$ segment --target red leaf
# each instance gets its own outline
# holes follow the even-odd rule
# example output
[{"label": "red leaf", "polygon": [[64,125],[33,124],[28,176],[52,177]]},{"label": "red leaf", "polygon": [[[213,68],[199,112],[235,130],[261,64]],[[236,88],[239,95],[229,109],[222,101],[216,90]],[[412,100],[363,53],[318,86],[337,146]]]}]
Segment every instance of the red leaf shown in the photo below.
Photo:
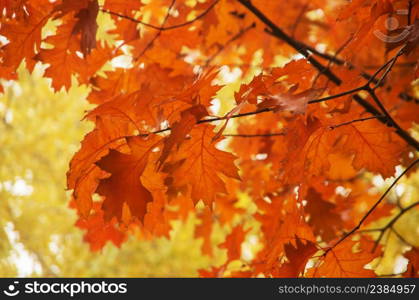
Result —
[{"label": "red leaf", "polygon": [[142,221],[147,210],[147,204],[153,200],[152,194],[147,190],[142,181],[141,177],[147,164],[149,156],[160,140],[153,135],[148,138],[130,137],[126,138],[128,146],[131,150],[131,154],[124,154],[115,150],[110,150],[109,154],[95,164],[105,171],[111,174],[107,179],[101,179],[96,192],[105,197],[103,204],[103,209],[105,213],[105,219],[109,220],[115,217],[119,220],[122,220],[123,205],[126,204],[129,209],[131,215]]},{"label": "red leaf", "polygon": [[240,259],[241,255],[242,243],[244,242],[246,234],[248,233],[250,229],[245,230],[243,229],[243,225],[239,225],[235,227],[234,228],[231,233],[227,236],[225,242],[219,245],[220,249],[221,248],[227,249],[227,261],[232,261],[238,259]]}]

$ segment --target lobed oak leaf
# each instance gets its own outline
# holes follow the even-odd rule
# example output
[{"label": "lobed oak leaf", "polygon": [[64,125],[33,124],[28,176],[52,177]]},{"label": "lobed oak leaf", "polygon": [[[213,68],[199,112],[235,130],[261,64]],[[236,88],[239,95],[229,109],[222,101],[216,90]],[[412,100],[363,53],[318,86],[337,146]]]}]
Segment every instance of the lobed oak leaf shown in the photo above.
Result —
[{"label": "lobed oak leaf", "polygon": [[[259,95],[265,95],[269,92],[266,87],[266,81],[272,81],[272,78],[269,77],[262,74],[254,77],[249,84],[242,84],[239,91],[235,93],[235,97],[236,103],[240,105],[241,103],[245,102],[256,105]],[[273,83],[268,83],[269,85]]]},{"label": "lobed oak leaf", "polygon": [[178,95],[176,95],[176,100],[182,101],[193,104],[201,104],[206,107],[210,106],[210,103],[216,92],[222,88],[220,85],[212,84],[219,72],[214,66],[204,73],[203,73],[189,86],[182,92]]},{"label": "lobed oak leaf", "polygon": [[215,216],[217,217],[222,224],[230,224],[235,216],[245,213],[245,209],[238,207],[237,204],[239,200],[237,195],[240,191],[240,182],[234,179],[230,178],[226,178],[226,182],[227,194],[225,195],[217,195],[213,207]]},{"label": "lobed oak leaf", "polygon": [[284,247],[284,251],[288,261],[283,264],[274,274],[275,277],[299,277],[304,271],[308,261],[318,250],[315,243],[309,241],[305,242],[297,237],[296,238],[296,246],[290,243],[286,244]]},{"label": "lobed oak leaf", "polygon": [[52,79],[52,86],[55,91],[59,91],[63,86],[67,91],[70,88],[72,75],[78,72],[83,72],[83,67],[84,61],[76,53],[79,49],[79,42],[77,38],[73,33],[73,29],[76,23],[74,19],[70,18],[66,18],[65,22],[58,27],[56,35],[50,36],[44,41],[54,47],[51,49],[41,49],[40,53],[37,54],[36,58],[49,65],[45,72],[45,76]]},{"label": "lobed oak leaf", "polygon": [[158,161],[158,168],[160,168],[164,163],[176,145],[178,150],[180,146],[184,141],[187,135],[201,118],[208,115],[206,108],[202,105],[195,105],[181,112],[181,119],[177,122],[172,125],[170,135],[165,138],[161,156]]},{"label": "lobed oak leaf", "polygon": [[206,205],[211,205],[217,193],[226,193],[226,189],[225,184],[220,174],[239,180],[238,170],[234,163],[236,158],[233,154],[217,149],[213,140],[213,134],[214,126],[205,124],[196,127],[192,130],[190,139],[181,144],[180,148],[173,156],[171,160],[164,166],[162,170],[171,176],[171,181],[167,183],[169,187],[179,189],[185,186],[189,186],[191,190],[191,196],[195,203],[202,199]]},{"label": "lobed oak leaf", "polygon": [[[369,13],[367,17],[361,20],[361,24],[356,32],[353,36],[346,50],[351,51],[351,53],[355,53],[356,50],[365,43],[367,36],[373,31],[375,23],[381,16],[392,13],[394,10],[392,3],[388,0],[376,0],[371,3],[369,7]],[[356,5],[354,2],[353,4],[349,6]]]},{"label": "lobed oak leaf", "polygon": [[[262,204],[263,210],[255,214],[255,218],[262,224],[263,242],[265,246],[258,254],[256,259],[252,264],[256,273],[261,273],[268,275],[274,273],[278,275],[278,270],[280,267],[280,261],[284,253],[286,244],[290,244],[297,248],[297,239],[314,242],[316,240],[311,227],[305,221],[303,215],[295,206],[296,200],[294,195],[289,194],[286,196],[273,198],[269,204],[263,201],[259,201],[258,206]],[[282,212],[279,219],[277,211]]]},{"label": "lobed oak leaf", "polygon": [[405,143],[394,135],[394,130],[378,122],[359,122],[344,126],[334,129],[345,136],[342,146],[344,152],[354,155],[353,166],[358,170],[364,168],[372,172],[378,173],[385,177],[394,176],[395,168],[399,163],[399,157],[401,153],[406,147]]},{"label": "lobed oak leaf", "polygon": [[241,255],[242,243],[244,242],[246,235],[250,230],[250,229],[245,230],[243,229],[243,225],[237,225],[226,238],[226,239],[223,243],[218,246],[221,248],[223,248],[227,250],[227,261],[230,262],[237,259],[240,259]]},{"label": "lobed oak leaf", "polygon": [[329,241],[336,237],[338,230],[343,227],[343,222],[340,216],[336,211],[336,205],[323,199],[322,195],[312,188],[309,188],[306,198],[307,202],[305,209],[309,216],[308,222],[313,228],[314,233],[321,236],[324,241]]},{"label": "lobed oak leaf", "polygon": [[287,93],[281,94],[268,95],[267,99],[266,99],[257,105],[259,109],[270,108],[275,112],[282,111],[289,111],[295,114],[305,114],[307,107],[309,99],[310,100],[316,99],[323,91],[323,89],[309,89],[305,91],[295,94],[292,92],[298,87],[294,85]]},{"label": "lobed oak leaf", "polygon": [[100,203],[95,203],[93,207],[94,213],[86,218],[81,218],[76,222],[76,226],[87,231],[84,236],[84,240],[89,243],[91,251],[98,251],[102,249],[108,241],[111,241],[115,246],[120,247],[126,236],[125,232],[120,230],[117,226],[115,220],[111,222],[105,222],[104,217],[104,213],[100,207]]},{"label": "lobed oak leaf", "polygon": [[[341,208],[343,218],[345,219],[345,223],[348,229],[357,225],[358,223],[380,198],[382,194],[378,193],[372,193],[371,190],[373,186],[360,179],[358,179],[347,185],[350,190],[349,196],[342,198],[340,202],[341,202],[345,208]],[[385,217],[391,216],[392,212],[395,207],[396,206],[388,201],[384,201],[379,206],[375,208],[373,212],[364,220],[364,224],[366,225]]]},{"label": "lobed oak leaf", "polygon": [[70,163],[69,171],[67,173],[67,185],[68,189],[73,189],[73,194],[79,213],[84,217],[88,216],[92,207],[92,195],[95,191],[98,183],[99,178],[105,177],[105,173],[96,166],[95,162],[99,160],[109,152],[109,149],[120,149],[125,146],[124,137],[129,135],[130,130],[127,126],[114,123],[104,118],[98,117],[96,120],[96,128],[85,136],[80,149],[73,157]]},{"label": "lobed oak leaf", "polygon": [[[371,262],[382,253],[380,247],[371,252],[373,246],[368,240],[362,239],[359,243],[348,238],[342,242],[328,252],[320,261],[320,266],[310,269],[308,273],[310,277],[328,277],[337,278],[354,277],[361,278],[365,277],[369,278],[376,276],[373,270],[367,269],[364,267]],[[357,245],[359,249],[355,249]]]},{"label": "lobed oak leaf", "polygon": [[213,215],[211,211],[208,207],[204,207],[203,211],[198,215],[198,219],[199,218],[201,222],[200,224],[196,226],[195,231],[195,237],[197,238],[201,238],[203,239],[203,243],[201,249],[202,249],[202,253],[209,256],[213,256],[213,249],[211,241],[211,237],[213,225]]},{"label": "lobed oak leaf", "polygon": [[78,19],[73,29],[73,34],[81,33],[81,37],[80,48],[82,52],[85,56],[90,53],[92,49],[96,47],[96,34],[98,27],[96,20],[99,10],[98,0],[90,0],[88,3],[87,8],[81,10],[74,16]]},{"label": "lobed oak leaf", "polygon": [[47,4],[41,8],[33,4],[24,5],[26,12],[31,16],[17,20],[15,19],[3,20],[0,29],[0,35],[6,37],[9,43],[1,46],[1,51],[0,52],[2,60],[2,68],[11,68],[14,72],[24,58],[28,69],[32,71],[37,60],[34,58],[41,45],[41,35],[42,29],[47,22],[51,15],[51,6]]},{"label": "lobed oak leaf", "polygon": [[147,210],[147,203],[153,201],[153,197],[150,191],[145,187],[141,178],[148,162],[149,155],[160,141],[159,137],[151,136],[147,138],[135,137],[126,137],[127,143],[131,151],[129,155],[111,149],[108,154],[99,160],[96,165],[103,170],[111,174],[106,179],[100,179],[96,192],[105,197],[103,204],[103,209],[105,213],[105,220],[110,220],[114,217],[121,221],[124,203],[129,209],[130,215],[142,221]]}]

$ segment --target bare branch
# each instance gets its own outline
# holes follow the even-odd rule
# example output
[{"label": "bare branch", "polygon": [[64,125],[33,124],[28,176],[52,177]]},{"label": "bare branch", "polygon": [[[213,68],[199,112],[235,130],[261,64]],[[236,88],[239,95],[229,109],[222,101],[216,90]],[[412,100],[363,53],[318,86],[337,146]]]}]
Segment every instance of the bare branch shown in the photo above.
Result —
[{"label": "bare branch", "polygon": [[[341,243],[354,233],[362,226],[365,221],[377,207],[385,198],[387,195],[402,177],[414,167],[419,161],[419,158],[412,163],[398,176],[384,193],[379,199],[368,211],[362,218],[359,222],[357,226],[355,226],[352,230],[347,233],[334,244],[334,245],[327,249],[323,255],[324,256],[331,250]],[[394,224],[400,216],[398,214],[393,220],[389,222],[386,226],[388,228]],[[409,210],[415,206],[419,204],[419,202],[418,202],[412,207],[410,206],[401,211],[403,212],[404,214],[406,210]],[[383,235],[378,239],[381,240],[382,236]]]},{"label": "bare branch", "polygon": [[286,134],[285,130],[284,132],[275,133],[259,134],[223,134],[223,136],[228,137],[236,137],[247,138],[262,137],[266,137],[281,136],[285,136]]},{"label": "bare branch", "polygon": [[187,26],[192,24],[198,20],[206,16],[211,10],[219,1],[220,0],[215,0],[207,9],[193,19],[189,21],[183,23],[170,26],[164,27],[164,23],[162,26],[158,26],[141,21],[129,16],[124,15],[119,13],[104,9],[101,9],[102,12],[119,17],[123,18],[128,20],[145,26],[159,31],[164,31],[171,30]]},{"label": "bare branch", "polygon": [[[338,77],[329,69],[324,66],[310,55],[309,51],[305,45],[289,36],[276,25],[249,1],[243,0],[238,0],[241,4],[254,14],[259,20],[269,27],[269,30],[265,30],[277,38],[285,42],[301,54],[317,69],[330,80],[338,86],[342,83],[342,80]],[[417,150],[419,150],[419,142],[415,140],[412,136],[401,128],[391,117],[379,101],[375,101],[382,111],[388,118],[388,122],[382,118],[376,118],[385,124],[389,124],[395,127],[398,135]],[[375,116],[382,114],[379,111],[360,96],[358,94],[353,96],[354,100],[370,113]],[[363,89],[368,91],[373,96],[373,91],[368,83]]]},{"label": "bare branch", "polygon": [[342,126],[349,125],[357,122],[361,122],[374,119],[381,118],[386,118],[386,116],[382,115],[380,116],[372,116],[370,117],[357,119],[346,122],[339,124],[330,126],[329,128],[332,130]]},{"label": "bare branch", "polygon": [[[161,35],[162,31],[160,29],[159,31],[153,38],[146,46],[143,50],[134,60],[136,61],[141,57],[143,56],[146,51],[152,47],[157,38]],[[168,11],[162,23],[162,27],[164,27],[170,15],[170,13],[176,1],[177,0],[172,0],[172,1],[168,9]]]}]

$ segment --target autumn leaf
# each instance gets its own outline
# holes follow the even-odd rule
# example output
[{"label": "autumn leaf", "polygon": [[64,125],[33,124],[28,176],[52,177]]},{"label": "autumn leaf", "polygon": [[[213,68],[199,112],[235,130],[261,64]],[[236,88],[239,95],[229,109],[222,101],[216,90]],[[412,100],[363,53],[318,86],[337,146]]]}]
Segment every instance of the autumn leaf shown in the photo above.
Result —
[{"label": "autumn leaf", "polygon": [[236,179],[240,179],[237,168],[234,164],[235,157],[230,153],[217,149],[215,143],[213,143],[213,132],[214,126],[208,125],[202,125],[195,128],[191,131],[191,138],[182,144],[178,151],[167,165],[162,170],[170,175],[173,181],[168,184],[179,188],[186,185],[190,187],[192,194],[195,203],[202,199],[207,205],[211,205],[217,193],[226,193],[226,189],[225,184],[220,174]]},{"label": "autumn leaf", "polygon": [[195,231],[195,235],[197,238],[201,238],[203,239],[202,250],[203,254],[210,256],[213,256],[213,247],[211,241],[211,236],[213,228],[213,224],[212,220],[213,216],[211,210],[207,207],[206,206],[200,214],[199,217],[201,223],[197,226]]},{"label": "autumn leaf", "polygon": [[317,99],[315,98],[322,93],[322,89],[312,90],[314,89],[307,90],[293,95],[293,91],[296,87],[292,88],[285,94],[269,95],[267,99],[257,105],[261,109],[268,108],[272,108],[274,112],[283,111],[288,111],[292,112],[296,114],[304,114],[306,110],[309,100]]},{"label": "autumn leaf", "polygon": [[14,68],[16,70],[22,60],[25,59],[29,70],[32,70],[37,60],[33,58],[37,54],[35,50],[40,48],[41,42],[41,33],[43,26],[47,23],[48,19],[51,15],[51,5],[45,4],[42,9],[36,5],[30,4],[26,8],[31,17],[29,18],[23,18],[20,22],[14,19],[2,21],[2,25],[0,29],[0,34],[8,39],[9,42],[1,47],[2,66]]},{"label": "autumn leaf", "polygon": [[308,223],[313,226],[315,234],[322,236],[323,240],[328,241],[336,237],[336,231],[343,226],[343,222],[339,214],[335,211],[336,207],[333,203],[329,202],[322,198],[322,195],[312,188],[310,188],[306,196],[307,202],[305,209],[309,216],[309,220]]},{"label": "autumn leaf", "polygon": [[225,242],[219,245],[221,249],[222,248],[223,248],[227,249],[227,253],[228,261],[232,261],[236,259],[240,259],[241,255],[241,246],[245,239],[246,235],[249,231],[249,229],[245,230],[244,230],[242,225],[237,225],[239,226],[234,227],[232,231],[226,238]]},{"label": "autumn leaf", "polygon": [[149,155],[157,145],[160,139],[152,136],[148,138],[131,137],[126,139],[131,152],[130,154],[126,154],[110,149],[109,154],[99,160],[96,165],[103,170],[111,174],[109,177],[100,180],[96,192],[105,197],[103,204],[103,209],[105,213],[105,219],[109,220],[115,217],[119,220],[122,220],[123,206],[125,203],[131,215],[142,221],[147,210],[147,204],[153,200],[152,194],[147,190],[142,181],[141,177],[148,162]]},{"label": "autumn leaf", "polygon": [[404,277],[413,278],[417,278],[419,274],[419,252],[417,248],[412,248],[412,249],[404,254],[404,255],[409,261],[407,267],[407,269],[403,274]]},{"label": "autumn leaf", "polygon": [[374,245],[369,241],[362,240],[360,243],[358,243],[349,239],[347,239],[330,250],[320,261],[320,266],[309,270],[309,274],[314,277],[336,277],[340,278],[347,277],[359,277],[357,278],[366,277],[375,277],[374,271],[365,268],[365,266],[375,258],[380,255],[381,251],[379,247],[372,252],[371,250]]},{"label": "autumn leaf", "polygon": [[393,176],[395,167],[398,163],[398,158],[404,147],[404,144],[395,137],[392,129],[378,123],[371,123],[360,123],[338,128],[338,131],[345,135],[346,140],[342,145],[347,153],[354,154],[353,166],[357,169],[366,168],[370,171],[382,174],[385,177]]},{"label": "autumn leaf", "polygon": [[[404,256],[409,262],[404,276],[416,276],[416,248],[406,244],[414,233],[414,216],[406,212],[416,205],[411,198],[417,192],[413,182],[417,173],[418,73],[418,2],[409,0],[295,1],[222,1],[60,0],[0,0],[0,120],[2,149],[15,144],[1,156],[6,171],[0,188],[10,199],[15,199],[13,182],[23,180],[38,193],[39,183],[51,181],[31,178],[37,172],[25,166],[25,161],[41,161],[45,166],[65,165],[60,148],[73,152],[67,174],[70,205],[77,213],[77,227],[85,231],[85,240],[94,252],[100,250],[110,241],[118,247],[127,240],[129,245],[160,239],[170,247],[184,226],[206,262],[196,273],[208,277],[373,277],[377,274],[392,273],[398,258]],[[82,123],[91,128],[75,138],[54,125],[73,113],[61,105],[74,90],[80,103],[89,102],[78,113]],[[54,99],[54,108],[36,120],[32,112],[51,102],[36,99],[50,93]],[[32,150],[32,145],[42,141],[52,131],[55,138],[44,155]],[[17,226],[12,213],[21,211],[23,198],[7,207],[6,222]],[[395,222],[409,221],[403,230],[386,239]],[[86,128],[73,119],[64,128]],[[371,240],[376,226],[381,227],[379,241]],[[23,93],[22,79],[32,87],[33,91]],[[29,156],[17,156],[19,143]],[[68,138],[68,148],[61,145],[59,136]],[[38,119],[54,121],[43,126]],[[25,69],[40,76],[25,75]]]},{"label": "autumn leaf", "polygon": [[126,236],[124,232],[118,229],[115,220],[112,222],[104,222],[104,213],[100,208],[99,203],[95,203],[94,208],[94,213],[87,218],[77,220],[76,226],[86,230],[84,237],[85,241],[90,244],[91,251],[97,251],[101,250],[106,243],[110,241],[118,247],[120,247]]},{"label": "autumn leaf", "polygon": [[80,48],[85,56],[90,53],[92,49],[96,47],[96,32],[98,27],[96,22],[96,18],[99,10],[99,6],[97,0],[91,0],[88,4],[87,8],[79,11],[75,16],[78,20],[74,27],[73,32],[75,34],[81,33],[81,39]]},{"label": "autumn leaf", "polygon": [[124,143],[123,139],[128,133],[125,127],[112,126],[108,119],[96,118],[96,129],[86,135],[82,142],[80,150],[74,155],[70,163],[70,169],[67,173],[67,185],[68,189],[73,189],[73,195],[79,211],[82,216],[87,217],[92,207],[92,196],[98,184],[98,179],[104,177],[105,173],[96,166],[95,162],[99,161],[102,157],[108,154],[109,150],[123,147]]},{"label": "autumn leaf", "polygon": [[[161,156],[158,162],[159,167],[162,166],[172,151],[176,151],[184,140],[193,127],[200,119],[208,114],[204,106],[202,105],[196,105],[181,112],[181,119],[173,125],[169,136],[165,139],[163,148]],[[177,149],[173,149],[176,145]]]},{"label": "autumn leaf", "polygon": [[278,269],[276,276],[279,277],[297,277],[304,272],[305,267],[310,257],[318,250],[314,243],[310,241],[305,242],[297,237],[296,240],[296,248],[290,243],[285,245],[285,256],[287,257],[287,261]]},{"label": "autumn leaf", "polygon": [[54,49],[42,49],[36,58],[50,65],[47,69],[45,75],[53,79],[52,84],[53,88],[58,91],[63,87],[67,90],[71,87],[71,76],[79,70],[80,72],[84,63],[83,59],[79,57],[76,53],[79,49],[79,41],[75,35],[73,35],[74,31],[74,27],[76,24],[75,20],[71,19],[67,19],[66,22],[57,29],[59,33],[58,35],[51,36],[46,39],[45,42],[54,46]]}]

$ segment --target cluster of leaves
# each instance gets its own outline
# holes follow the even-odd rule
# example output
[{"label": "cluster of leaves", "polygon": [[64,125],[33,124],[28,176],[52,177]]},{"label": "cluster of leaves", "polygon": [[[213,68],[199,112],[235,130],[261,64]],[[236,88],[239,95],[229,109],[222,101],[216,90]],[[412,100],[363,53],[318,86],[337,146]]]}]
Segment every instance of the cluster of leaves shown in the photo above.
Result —
[{"label": "cluster of leaves", "polygon": [[[21,66],[18,71],[19,80],[11,82],[3,82],[5,86],[4,93],[0,97],[0,188],[0,277],[115,277],[144,276],[148,277],[197,276],[197,270],[223,261],[223,250],[216,251],[213,257],[201,256],[201,241],[193,238],[196,220],[192,216],[185,222],[178,221],[172,224],[170,239],[164,237],[140,241],[133,236],[129,238],[118,248],[110,243],[101,249],[100,255],[90,250],[90,245],[83,241],[83,231],[74,225],[77,219],[76,211],[67,207],[71,192],[65,191],[67,164],[79,147],[79,142],[92,127],[92,123],[80,121],[80,117],[86,109],[91,108],[85,99],[89,90],[82,86],[70,88],[69,92],[63,91],[56,93],[51,89],[49,79],[41,77],[46,66],[38,65],[31,74]],[[214,232],[218,243],[222,242],[223,236],[220,229],[215,228]]]},{"label": "cluster of leaves", "polygon": [[[51,79],[53,90],[69,89],[75,81],[90,87],[88,101],[96,106],[84,117],[94,123],[94,129],[83,138],[80,150],[73,156],[67,176],[68,189],[73,190],[72,206],[79,212],[78,226],[86,230],[85,238],[94,250],[100,250],[108,240],[119,246],[131,233],[142,239],[169,235],[174,220],[186,220],[191,213],[201,220],[195,231],[196,238],[203,239],[202,252],[210,256],[217,247],[227,250],[227,260],[222,264],[201,272],[201,276],[275,276],[372,277],[376,272],[364,267],[383,255],[382,239],[384,235],[394,231],[409,249],[406,276],[417,276],[418,246],[409,242],[394,227],[401,217],[417,211],[418,200],[408,203],[394,203],[385,200],[390,188],[382,196],[375,191],[370,172],[388,178],[394,175],[398,165],[407,168],[390,187],[416,166],[415,151],[419,150],[419,144],[409,131],[418,120],[416,90],[418,73],[419,1],[414,0],[294,1],[231,0],[189,1],[172,0],[146,1],[95,0],[59,1],[37,0],[1,1],[2,22],[0,32],[2,37],[0,78],[15,79],[17,68],[23,60],[30,71],[38,61],[48,65],[44,75]],[[240,70],[242,79],[234,94],[222,98],[226,76],[218,69],[224,67]],[[215,222],[232,229],[224,243],[213,245],[211,236]],[[262,246],[251,258],[243,260],[242,249],[250,235]],[[237,208],[238,196],[243,193],[252,199],[252,209]],[[109,17],[112,28],[101,29],[96,21],[101,16]],[[377,32],[386,33],[386,37],[401,36],[394,44],[379,38]],[[365,230],[365,226],[387,219],[382,227]],[[52,22],[57,26],[54,32],[43,33],[46,24]],[[231,272],[230,264],[242,259],[241,267]],[[390,18],[401,25],[396,29],[388,25]],[[254,221],[260,228],[249,227],[248,219]],[[100,35],[112,36],[111,43]],[[399,16],[401,8],[408,13]]]}]

